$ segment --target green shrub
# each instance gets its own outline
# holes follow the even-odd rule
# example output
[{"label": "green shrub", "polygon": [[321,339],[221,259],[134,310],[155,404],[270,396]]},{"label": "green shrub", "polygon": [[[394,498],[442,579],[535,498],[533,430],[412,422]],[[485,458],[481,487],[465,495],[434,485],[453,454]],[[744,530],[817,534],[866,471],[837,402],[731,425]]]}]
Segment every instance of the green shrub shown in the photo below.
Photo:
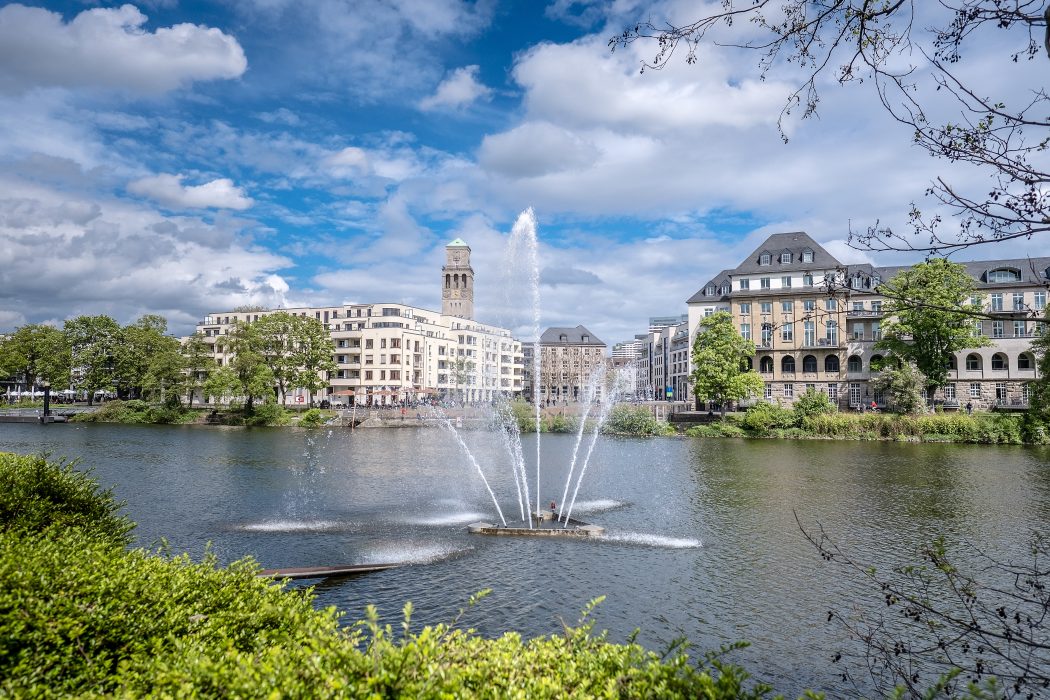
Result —
[{"label": "green shrub", "polygon": [[535,406],[519,399],[510,404],[510,409],[521,433],[536,432]]},{"label": "green shrub", "polygon": [[578,417],[559,413],[550,413],[542,416],[544,432],[555,433],[570,433],[574,432],[578,429],[579,421]]},{"label": "green shrub", "polygon": [[658,436],[674,434],[674,428],[664,421],[658,420],[647,407],[624,404],[617,404],[611,410],[602,428],[602,432],[608,434],[639,436]]},{"label": "green shrub", "polygon": [[135,424],[174,424],[192,421],[200,414],[201,410],[191,410],[176,403],[153,404],[140,400],[113,400],[103,404],[94,412],[77,414],[72,420],[78,422],[93,422]]},{"label": "green shrub", "polygon": [[288,412],[274,401],[268,401],[260,405],[255,406],[253,412],[245,417],[244,424],[250,426],[278,426],[285,425],[289,420]]},{"label": "green shrub", "polygon": [[765,401],[761,401],[746,411],[740,424],[747,430],[760,435],[765,435],[773,430],[793,427],[795,423],[795,415],[793,411]]},{"label": "green shrub", "polygon": [[746,433],[742,428],[734,423],[727,421],[719,421],[708,424],[692,426],[685,431],[686,435],[692,437],[745,437]]},{"label": "green shrub", "polygon": [[824,392],[818,392],[813,388],[809,388],[795,400],[792,409],[794,413],[796,426],[802,426],[806,418],[818,415],[837,412],[836,406]]},{"label": "green shrub", "polygon": [[50,462],[43,456],[28,456],[0,453],[0,533],[15,534],[62,532],[68,529],[83,528],[109,541],[124,544],[128,543],[133,524],[117,512],[125,505],[115,500],[111,490],[102,490],[95,481],[76,469],[74,462]]},{"label": "green shrub", "polygon": [[309,428],[315,428],[323,426],[327,424],[328,419],[318,408],[311,408],[303,413],[299,418],[298,423],[298,427]]}]

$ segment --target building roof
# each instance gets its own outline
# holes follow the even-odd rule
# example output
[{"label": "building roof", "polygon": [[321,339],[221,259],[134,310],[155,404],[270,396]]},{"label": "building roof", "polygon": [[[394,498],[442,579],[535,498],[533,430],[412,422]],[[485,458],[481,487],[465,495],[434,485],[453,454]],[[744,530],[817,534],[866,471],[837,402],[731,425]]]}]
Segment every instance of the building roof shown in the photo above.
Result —
[{"label": "building roof", "polygon": [[[962,262],[968,275],[974,279],[978,289],[994,289],[998,287],[1022,284],[1046,285],[1050,280],[1050,257],[1034,257],[1030,258],[1020,258]],[[989,273],[1001,270],[1011,270],[1017,274],[1018,279],[999,282],[989,280]],[[913,266],[906,265],[876,268],[884,281],[890,280],[895,274]]]},{"label": "building roof", "polygon": [[605,347],[605,343],[598,338],[581,324],[574,328],[562,327],[551,327],[543,332],[539,340],[542,345],[588,345]]},{"label": "building roof", "polygon": [[469,247],[467,243],[461,239],[462,238],[457,237],[446,245],[446,247]]},{"label": "building roof", "polygon": [[[720,272],[692,296],[687,301],[687,303],[694,303],[701,302],[705,300],[727,299],[731,290],[731,278],[732,270],[724,270]],[[706,290],[713,287],[716,292],[712,295],[707,295]]]},{"label": "building roof", "polygon": [[[768,272],[773,273],[811,270],[816,268],[827,269],[839,267],[841,263],[804,231],[772,234],[736,268],[731,272],[736,275]],[[813,262],[802,262],[802,252],[813,252]],[[772,261],[766,265],[761,264],[762,253],[769,253]],[[790,262],[781,262],[782,253],[790,253]]]}]

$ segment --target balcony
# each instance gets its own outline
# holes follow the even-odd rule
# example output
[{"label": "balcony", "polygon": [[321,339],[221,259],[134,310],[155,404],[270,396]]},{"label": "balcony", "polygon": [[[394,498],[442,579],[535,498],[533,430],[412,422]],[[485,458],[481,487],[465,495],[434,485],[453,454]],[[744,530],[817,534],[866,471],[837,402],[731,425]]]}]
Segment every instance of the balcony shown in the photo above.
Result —
[{"label": "balcony", "polygon": [[872,310],[847,310],[846,313],[847,318],[881,318],[885,313],[881,310],[876,311]]}]

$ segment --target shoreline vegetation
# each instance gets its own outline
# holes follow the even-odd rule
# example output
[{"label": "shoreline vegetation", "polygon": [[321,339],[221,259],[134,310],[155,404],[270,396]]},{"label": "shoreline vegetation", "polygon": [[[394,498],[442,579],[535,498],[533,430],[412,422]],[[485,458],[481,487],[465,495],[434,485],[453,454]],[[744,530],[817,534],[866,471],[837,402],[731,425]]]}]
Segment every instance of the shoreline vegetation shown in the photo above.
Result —
[{"label": "shoreline vegetation", "polygon": [[124,506],[71,463],[50,462],[43,457],[0,453],[0,678],[0,695],[19,697],[113,696],[246,697],[430,697],[580,697],[754,699],[769,697],[773,688],[750,680],[745,669],[721,660],[721,653],[691,659],[684,644],[675,644],[662,656],[634,642],[614,643],[595,630],[589,614],[600,598],[585,609],[577,625],[559,634],[526,640],[513,631],[488,640],[468,627],[471,609],[488,594],[481,590],[450,623],[413,629],[411,602],[404,605],[401,629],[380,624],[377,610],[369,605],[365,619],[348,625],[334,607],[315,609],[312,589],[286,589],[284,583],[257,576],[261,566],[249,558],[222,567],[213,555],[195,563],[187,555],[130,548],[133,523],[118,512]]},{"label": "shoreline vegetation", "polygon": [[[696,425],[676,425],[656,417],[647,406],[620,404],[614,407],[602,427],[603,434],[630,437],[747,438],[760,439],[877,441],[944,443],[1039,445],[1050,444],[1050,434],[1044,426],[1025,414],[987,412],[904,414],[884,412],[848,413],[837,411],[818,397],[798,400],[792,410],[762,401],[743,412],[729,413],[723,418]],[[230,426],[284,426],[315,428],[338,424],[339,412],[314,408],[299,410],[284,408],[272,402],[256,405],[252,411],[237,405],[222,408],[177,406],[151,403],[140,400],[114,400],[102,404],[95,412],[77,414],[70,421],[128,424],[204,424]],[[541,433],[576,433],[579,429],[579,416],[564,410],[544,409],[541,419]],[[534,409],[529,403],[518,401],[508,404],[521,433],[536,432]],[[584,432],[593,432],[597,421],[589,418]],[[401,416],[396,408],[388,411],[388,418]],[[410,417],[414,419],[421,409],[409,408]],[[364,418],[370,409],[363,409],[358,418]]]}]

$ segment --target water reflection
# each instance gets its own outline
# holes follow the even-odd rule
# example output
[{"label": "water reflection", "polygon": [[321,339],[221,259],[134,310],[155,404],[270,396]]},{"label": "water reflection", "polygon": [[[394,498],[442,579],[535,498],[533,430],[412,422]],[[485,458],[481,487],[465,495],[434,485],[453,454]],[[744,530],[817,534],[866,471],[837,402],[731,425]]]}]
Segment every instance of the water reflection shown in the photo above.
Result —
[{"label": "water reflection", "polygon": [[[1032,448],[862,443],[603,438],[596,445],[575,513],[607,528],[607,536],[596,541],[477,537],[464,532],[467,523],[496,517],[492,502],[461,450],[444,431],[417,429],[379,431],[240,429],[139,426],[48,426],[0,424],[0,449],[82,457],[98,478],[125,499],[142,545],[166,536],[173,549],[200,556],[209,541],[224,562],[251,555],[268,568],[392,561],[420,564],[373,574],[318,583],[318,604],[340,606],[351,620],[361,616],[367,603],[376,603],[387,621],[395,622],[406,599],[413,601],[420,624],[451,620],[472,594],[485,587],[495,591],[463,621],[489,636],[516,629],[527,636],[556,633],[598,595],[608,596],[594,617],[619,642],[640,627],[639,640],[657,650],[683,634],[704,649],[745,638],[754,645],[737,657],[789,694],[811,686],[843,695],[830,660],[844,642],[840,628],[826,624],[827,612],[875,602],[871,593],[823,562],[800,534],[795,515],[809,528],[820,522],[855,558],[882,568],[913,561],[916,549],[938,532],[971,542],[1008,558],[1022,549],[1030,529],[1045,529],[1050,518],[1050,450]],[[505,512],[517,512],[515,488],[505,448],[484,433],[466,431],[463,438],[483,468]],[[548,435],[543,439],[543,502],[561,497],[574,436]],[[534,459],[535,445],[525,436],[525,460]]]}]

